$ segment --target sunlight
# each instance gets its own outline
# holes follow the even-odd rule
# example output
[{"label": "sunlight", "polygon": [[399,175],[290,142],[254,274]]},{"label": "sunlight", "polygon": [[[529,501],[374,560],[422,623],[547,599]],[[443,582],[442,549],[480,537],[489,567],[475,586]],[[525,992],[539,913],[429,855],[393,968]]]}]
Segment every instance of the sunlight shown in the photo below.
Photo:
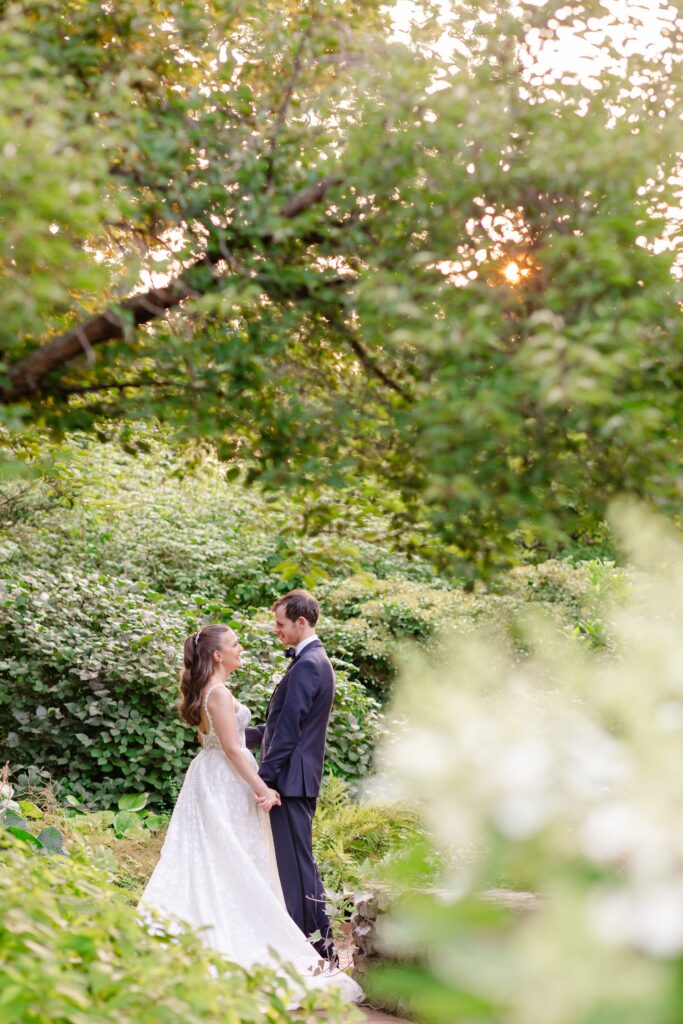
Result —
[{"label": "sunlight", "polygon": [[506,265],[502,271],[502,274],[505,279],[510,285],[515,286],[519,284],[524,278],[528,276],[530,272],[529,268],[522,268],[516,261],[512,261]]},{"label": "sunlight", "polygon": [[[588,87],[596,83],[595,75],[611,63],[618,72],[618,59],[640,53],[665,59],[668,46],[666,34],[676,13],[675,5],[668,0],[605,0],[601,14],[588,18],[585,27],[578,20],[573,26],[555,18],[551,23],[556,36],[544,37],[531,28],[527,42],[528,52],[520,54],[527,75],[556,79],[569,75]],[[491,12],[479,10],[477,19],[465,18],[465,8],[448,0],[438,0],[439,22],[443,29],[441,36],[430,46],[430,51],[447,63],[455,62],[457,54],[468,58],[471,49],[466,37],[476,23],[491,20]],[[413,29],[426,20],[427,12],[420,0],[395,0],[385,8],[390,12],[394,39],[407,45],[414,45]],[[605,42],[614,46],[617,55],[607,56]],[[591,30],[587,33],[581,32],[586,26]],[[515,4],[510,2],[510,9],[515,11]]]}]

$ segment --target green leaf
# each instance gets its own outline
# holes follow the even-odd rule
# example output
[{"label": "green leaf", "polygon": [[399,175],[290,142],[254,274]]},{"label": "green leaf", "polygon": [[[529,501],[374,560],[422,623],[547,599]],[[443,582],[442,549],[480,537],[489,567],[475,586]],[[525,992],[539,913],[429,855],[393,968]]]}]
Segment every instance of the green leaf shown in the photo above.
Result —
[{"label": "green leaf", "polygon": [[13,826],[11,827],[25,828],[28,822],[21,816],[14,811],[7,809],[1,819],[3,824],[7,827]]},{"label": "green leaf", "polygon": [[144,823],[145,827],[153,831],[161,827],[165,824],[167,819],[163,815],[149,814],[144,819]]},{"label": "green leaf", "polygon": [[93,812],[88,815],[88,818],[94,822],[95,826],[103,828],[109,827],[114,823],[115,817],[115,812],[107,810],[103,810],[105,811]]},{"label": "green leaf", "polygon": [[20,801],[19,805],[23,814],[26,818],[37,819],[44,817],[44,812],[31,801]]},{"label": "green leaf", "polygon": [[120,797],[118,801],[118,806],[121,811],[140,811],[145,807],[149,798],[149,793],[141,794],[125,794]]},{"label": "green leaf", "polygon": [[51,853],[64,853],[64,838],[62,834],[56,827],[48,826],[40,832],[38,839],[44,848]]},{"label": "green leaf", "polygon": [[139,826],[140,820],[136,813],[128,810],[123,810],[116,814],[113,823],[115,831],[119,834],[123,835]]},{"label": "green leaf", "polygon": [[8,826],[7,831],[30,846],[37,849],[41,848],[42,844],[39,839],[26,830],[16,826]]}]

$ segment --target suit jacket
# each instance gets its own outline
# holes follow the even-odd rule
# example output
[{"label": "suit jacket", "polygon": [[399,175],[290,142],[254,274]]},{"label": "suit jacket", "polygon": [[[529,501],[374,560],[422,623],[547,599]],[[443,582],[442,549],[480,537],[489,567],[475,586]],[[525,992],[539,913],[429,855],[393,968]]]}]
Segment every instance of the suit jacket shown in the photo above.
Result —
[{"label": "suit jacket", "polygon": [[264,781],[283,796],[298,797],[317,797],[320,791],[327,729],[335,691],[335,680],[333,668],[321,642],[317,638],[303,649],[277,685],[271,697],[265,724],[246,729],[246,742],[249,747],[261,746],[261,758],[259,774]]}]

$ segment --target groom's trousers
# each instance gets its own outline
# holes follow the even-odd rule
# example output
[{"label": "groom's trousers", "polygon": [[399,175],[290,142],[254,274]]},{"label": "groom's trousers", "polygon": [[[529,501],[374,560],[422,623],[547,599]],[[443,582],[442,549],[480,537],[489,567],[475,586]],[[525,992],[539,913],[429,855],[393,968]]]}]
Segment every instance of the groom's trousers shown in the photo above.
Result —
[{"label": "groom's trousers", "polygon": [[332,939],[332,932],[325,904],[323,883],[312,850],[312,822],[316,805],[315,798],[281,796],[281,806],[272,807],[270,819],[278,869],[288,912],[300,929],[308,936],[319,930],[321,938],[312,943],[323,959],[333,959],[335,955]]}]

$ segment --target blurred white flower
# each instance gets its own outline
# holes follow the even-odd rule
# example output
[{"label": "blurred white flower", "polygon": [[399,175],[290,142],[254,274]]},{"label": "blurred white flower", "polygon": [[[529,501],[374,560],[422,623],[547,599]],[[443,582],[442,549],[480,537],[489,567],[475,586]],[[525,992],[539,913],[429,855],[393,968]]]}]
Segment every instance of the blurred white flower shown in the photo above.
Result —
[{"label": "blurred white flower", "polygon": [[590,918],[597,934],[606,943],[612,945],[629,945],[655,957],[670,957],[683,954],[683,878],[677,877],[652,882],[637,889],[623,889],[612,892],[594,894],[589,905]]},{"label": "blurred white flower", "polygon": [[[609,654],[591,654],[578,642],[559,635],[552,621],[530,625],[530,656],[523,660],[483,633],[441,641],[448,654],[439,668],[414,654],[396,690],[393,709],[412,729],[384,742],[377,756],[380,776],[419,809],[437,847],[449,853],[454,885],[480,886],[487,873],[522,867],[521,878],[544,898],[540,908],[501,938],[494,954],[488,941],[477,951],[462,920],[428,957],[467,978],[484,993],[494,989],[493,971],[505,978],[510,1024],[574,1024],[579,1020],[596,1019],[606,997],[621,999],[627,987],[636,999],[656,990],[671,957],[683,956],[683,780],[680,733],[683,728],[683,546],[631,511],[621,516],[635,567],[618,606],[602,613],[615,647]],[[402,926],[394,921],[389,932],[411,947],[410,919]]]}]

